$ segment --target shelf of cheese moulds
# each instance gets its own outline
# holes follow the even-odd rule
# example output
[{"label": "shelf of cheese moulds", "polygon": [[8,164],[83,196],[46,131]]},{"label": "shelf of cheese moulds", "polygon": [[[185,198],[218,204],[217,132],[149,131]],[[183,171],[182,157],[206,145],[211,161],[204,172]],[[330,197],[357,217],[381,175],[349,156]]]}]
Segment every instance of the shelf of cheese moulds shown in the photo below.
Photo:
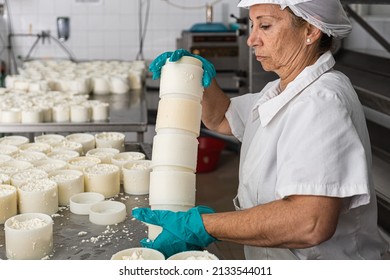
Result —
[{"label": "shelf of cheese moulds", "polygon": [[98,100],[109,104],[109,115],[108,119],[104,121],[77,122],[54,122],[32,123],[0,123],[0,129],[1,133],[28,133],[69,132],[102,132],[106,131],[127,132],[137,132],[137,142],[143,142],[144,133],[147,129],[148,119],[147,108],[144,88],[139,90],[132,90],[125,94],[95,95],[91,95],[90,100]]}]

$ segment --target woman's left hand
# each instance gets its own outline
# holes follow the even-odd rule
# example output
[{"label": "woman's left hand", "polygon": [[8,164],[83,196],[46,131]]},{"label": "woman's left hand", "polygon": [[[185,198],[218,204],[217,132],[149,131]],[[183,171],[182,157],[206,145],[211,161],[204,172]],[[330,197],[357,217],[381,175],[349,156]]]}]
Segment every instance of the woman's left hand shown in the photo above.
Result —
[{"label": "woman's left hand", "polygon": [[214,213],[214,210],[208,207],[202,206],[190,208],[187,212],[174,212],[166,210],[152,210],[148,208],[139,208],[133,209],[132,213],[133,217],[146,223],[161,226],[163,229],[161,233],[157,236],[155,240],[151,240],[146,238],[141,241],[142,246],[145,247],[155,249],[163,253],[167,258],[174,254],[184,251],[193,250],[201,250],[213,242],[218,240],[208,234],[204,227],[201,215],[202,214]]}]

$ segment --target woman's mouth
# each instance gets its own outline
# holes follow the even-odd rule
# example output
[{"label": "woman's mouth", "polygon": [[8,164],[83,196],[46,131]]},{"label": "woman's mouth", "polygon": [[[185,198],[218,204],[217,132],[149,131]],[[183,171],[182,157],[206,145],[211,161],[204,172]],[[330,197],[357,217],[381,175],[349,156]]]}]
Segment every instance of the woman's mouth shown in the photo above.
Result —
[{"label": "woman's mouth", "polygon": [[265,59],[266,57],[265,56],[257,55],[256,54],[256,59],[259,61],[261,61]]}]

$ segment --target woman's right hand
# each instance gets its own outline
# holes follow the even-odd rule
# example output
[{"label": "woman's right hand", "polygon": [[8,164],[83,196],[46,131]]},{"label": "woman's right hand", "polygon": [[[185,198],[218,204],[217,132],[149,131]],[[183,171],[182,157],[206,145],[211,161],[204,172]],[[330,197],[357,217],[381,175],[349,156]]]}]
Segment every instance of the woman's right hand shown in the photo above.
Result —
[{"label": "woman's right hand", "polygon": [[193,54],[184,49],[179,49],[173,52],[167,52],[163,53],[153,60],[148,69],[153,73],[152,79],[156,79],[160,78],[162,68],[165,64],[167,59],[169,58],[169,61],[174,62],[178,60],[184,56],[190,56],[199,59],[202,63],[202,67],[204,71],[202,79],[202,85],[206,88],[210,86],[212,79],[216,76],[216,72],[213,64],[206,59],[198,55]]}]

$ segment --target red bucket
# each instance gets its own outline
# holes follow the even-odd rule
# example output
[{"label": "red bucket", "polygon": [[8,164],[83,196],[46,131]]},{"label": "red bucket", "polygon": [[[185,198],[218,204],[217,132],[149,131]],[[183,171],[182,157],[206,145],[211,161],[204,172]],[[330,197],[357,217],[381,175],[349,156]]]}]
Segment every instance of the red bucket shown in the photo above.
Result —
[{"label": "red bucket", "polygon": [[226,145],[224,141],[220,139],[212,137],[198,137],[199,144],[198,148],[197,163],[197,173],[208,172],[212,171],[216,169],[218,165],[221,153],[225,146]]}]

